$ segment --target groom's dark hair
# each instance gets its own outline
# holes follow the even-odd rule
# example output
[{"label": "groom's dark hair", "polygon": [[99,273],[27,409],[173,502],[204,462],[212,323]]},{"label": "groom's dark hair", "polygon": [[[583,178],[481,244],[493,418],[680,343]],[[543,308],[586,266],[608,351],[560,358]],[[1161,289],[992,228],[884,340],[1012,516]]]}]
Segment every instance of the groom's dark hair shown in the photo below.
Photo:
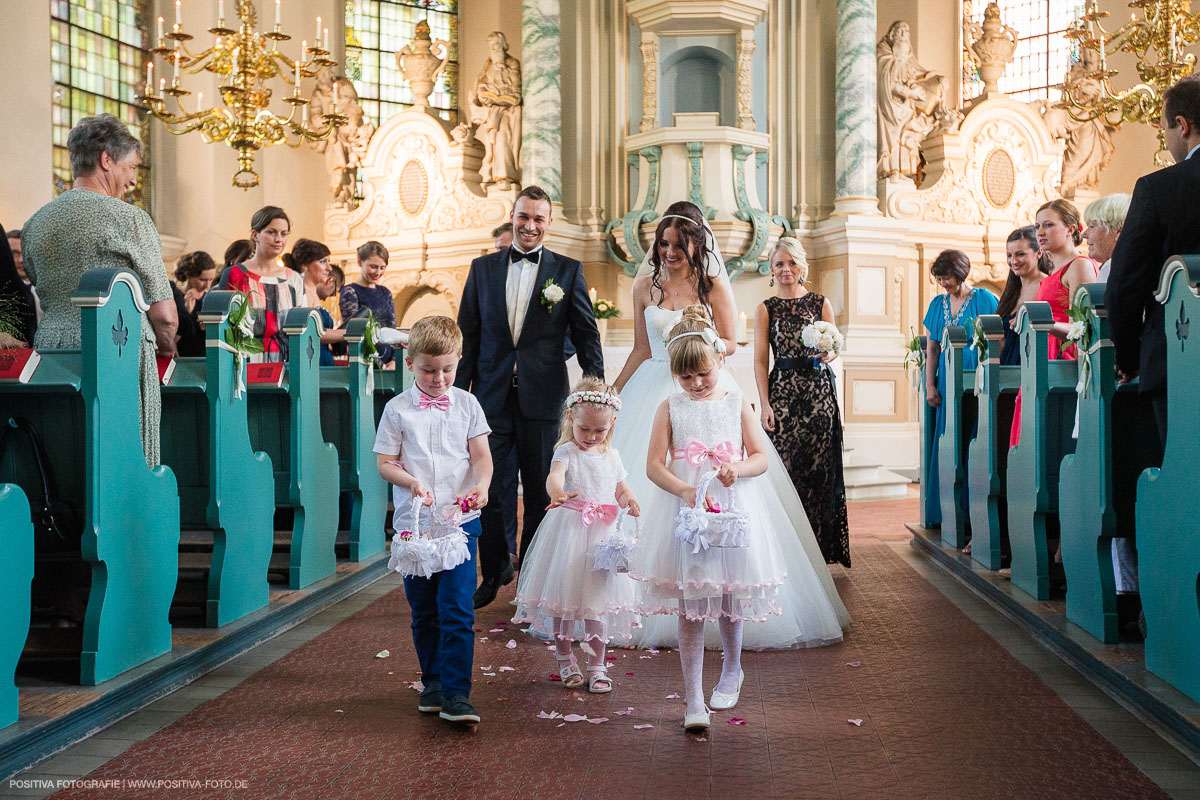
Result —
[{"label": "groom's dark hair", "polygon": [[521,190],[514,200],[514,206],[516,201],[523,197],[536,201],[544,200],[552,205],[551,199],[547,192],[537,185],[531,185]]}]

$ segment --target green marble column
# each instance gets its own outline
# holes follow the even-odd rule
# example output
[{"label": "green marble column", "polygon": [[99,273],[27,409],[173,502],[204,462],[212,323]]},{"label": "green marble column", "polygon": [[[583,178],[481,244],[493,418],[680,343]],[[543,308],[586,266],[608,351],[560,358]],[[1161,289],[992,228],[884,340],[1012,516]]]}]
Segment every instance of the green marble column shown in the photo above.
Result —
[{"label": "green marble column", "polygon": [[556,0],[523,0],[523,110],[521,166],[521,185],[526,186],[535,184],[541,186],[556,204],[562,202],[561,155],[561,110],[560,3]]},{"label": "green marble column", "polygon": [[837,29],[835,102],[836,110],[835,133],[836,144],[835,159],[836,184],[835,207],[845,212],[870,213],[877,210],[876,174],[877,150],[877,65],[875,53],[876,11],[875,0],[837,0]]}]

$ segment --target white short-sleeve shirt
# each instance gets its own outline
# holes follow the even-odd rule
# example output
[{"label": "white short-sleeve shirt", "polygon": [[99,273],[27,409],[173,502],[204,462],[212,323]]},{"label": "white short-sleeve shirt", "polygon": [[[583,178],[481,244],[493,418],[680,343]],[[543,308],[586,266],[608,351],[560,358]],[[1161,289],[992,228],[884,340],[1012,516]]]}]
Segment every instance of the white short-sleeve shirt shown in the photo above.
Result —
[{"label": "white short-sleeve shirt", "polygon": [[[440,510],[452,504],[457,496],[470,488],[470,461],[468,440],[491,432],[480,404],[472,394],[454,387],[447,391],[451,406],[446,410],[419,407],[420,391],[415,385],[387,402],[378,427],[374,452],[387,455],[397,454],[405,469],[433,492],[434,508]],[[394,527],[398,530],[408,529],[412,493],[406,489],[393,485]],[[479,510],[471,510],[464,515],[463,522],[478,518]]]}]

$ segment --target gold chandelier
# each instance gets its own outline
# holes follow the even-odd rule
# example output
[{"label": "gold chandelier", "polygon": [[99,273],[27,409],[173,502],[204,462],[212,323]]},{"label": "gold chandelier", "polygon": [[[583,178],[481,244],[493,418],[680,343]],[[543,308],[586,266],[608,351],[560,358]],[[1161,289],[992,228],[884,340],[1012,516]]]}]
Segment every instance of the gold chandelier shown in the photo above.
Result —
[{"label": "gold chandelier", "polygon": [[[1200,14],[1190,14],[1190,0],[1134,0],[1127,5],[1142,10],[1142,19],[1138,18],[1136,10],[1130,14],[1130,21],[1111,33],[1102,27],[1101,21],[1111,15],[1098,9],[1095,0],[1088,0],[1085,11],[1065,35],[1079,43],[1081,60],[1089,67],[1084,80],[1076,81],[1064,87],[1064,105],[1072,117],[1080,122],[1097,119],[1114,128],[1127,121],[1159,127],[1164,92],[1180,79],[1192,74],[1196,59],[1195,54],[1183,53],[1184,48],[1200,40]],[[1107,56],[1118,51],[1136,56],[1140,82],[1122,92],[1115,91],[1110,80],[1117,72],[1108,68]],[[1160,166],[1167,164],[1165,134],[1160,128],[1158,132],[1159,150],[1155,155],[1155,163]]]},{"label": "gold chandelier", "polygon": [[[217,25],[207,30],[216,37],[212,46],[195,55],[185,46],[193,37],[183,31],[180,0],[175,0],[175,21],[170,32],[164,34],[162,17],[158,17],[157,46],[149,51],[171,63],[172,76],[169,85],[164,75],[155,86],[153,60],[147,63],[145,92],[136,99],[173,134],[180,135],[199,130],[206,141],[223,142],[238,152],[238,170],[231,179],[234,186],[247,190],[260,182],[254,167],[254,154],[258,149],[282,143],[294,148],[306,143],[331,138],[348,119],[338,109],[337,82],[333,82],[331,108],[320,109],[322,127],[308,120],[308,99],[301,96],[302,79],[317,76],[337,63],[329,57],[328,28],[322,29],[319,16],[314,44],[302,43],[301,61],[289,61],[278,49],[278,44],[291,38],[280,30],[280,0],[275,0],[275,24],[270,31],[256,33],[257,14],[252,0],[237,0],[240,28],[234,29],[225,26],[224,0],[219,0]],[[180,72],[195,74],[205,70],[223,78],[218,88],[222,103],[206,109],[203,105],[203,92],[198,93],[194,112],[185,109],[183,98],[192,93],[180,87]],[[272,94],[266,83],[277,76],[295,88],[281,99],[292,107],[286,119],[268,110]],[[168,110],[168,97],[174,98],[174,111]]]}]

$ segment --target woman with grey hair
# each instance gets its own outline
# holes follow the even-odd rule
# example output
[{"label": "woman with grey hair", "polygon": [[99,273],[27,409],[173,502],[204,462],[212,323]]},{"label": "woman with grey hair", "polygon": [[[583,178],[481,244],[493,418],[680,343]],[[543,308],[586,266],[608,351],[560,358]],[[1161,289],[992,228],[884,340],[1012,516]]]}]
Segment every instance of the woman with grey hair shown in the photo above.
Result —
[{"label": "woman with grey hair", "polygon": [[139,357],[141,376],[140,404],[141,434],[147,465],[154,466],[160,462],[159,433],[161,406],[155,356],[174,356],[177,314],[161,251],[161,239],[148,213],[120,199],[135,184],[141,146],[122,122],[110,113],[82,119],[69,133],[67,142],[75,185],[36,212],[23,230],[25,267],[41,298],[44,314],[33,342],[38,349],[77,349],[81,347],[81,318],[79,309],[69,301],[85,271],[98,268],[125,268],[139,276],[149,309],[142,317]]},{"label": "woman with grey hair", "polygon": [[1084,233],[1084,237],[1088,244],[1088,256],[1102,265],[1096,278],[1097,282],[1106,282],[1111,266],[1111,258],[1123,226],[1132,199],[1129,194],[1118,193],[1105,196],[1090,203],[1085,209],[1084,218],[1087,227]]},{"label": "woman with grey hair", "polygon": [[[835,322],[831,301],[804,287],[809,268],[802,244],[793,237],[781,237],[770,253],[771,284],[776,286],[776,295],[757,305],[755,317],[754,368],[761,407],[761,423],[781,457],[805,509],[825,561],[850,566],[847,511],[842,458],[842,429],[832,370],[827,366],[838,354],[818,351],[803,344],[801,333],[805,327],[818,321]],[[768,371],[770,353],[775,355],[773,368]]]}]

